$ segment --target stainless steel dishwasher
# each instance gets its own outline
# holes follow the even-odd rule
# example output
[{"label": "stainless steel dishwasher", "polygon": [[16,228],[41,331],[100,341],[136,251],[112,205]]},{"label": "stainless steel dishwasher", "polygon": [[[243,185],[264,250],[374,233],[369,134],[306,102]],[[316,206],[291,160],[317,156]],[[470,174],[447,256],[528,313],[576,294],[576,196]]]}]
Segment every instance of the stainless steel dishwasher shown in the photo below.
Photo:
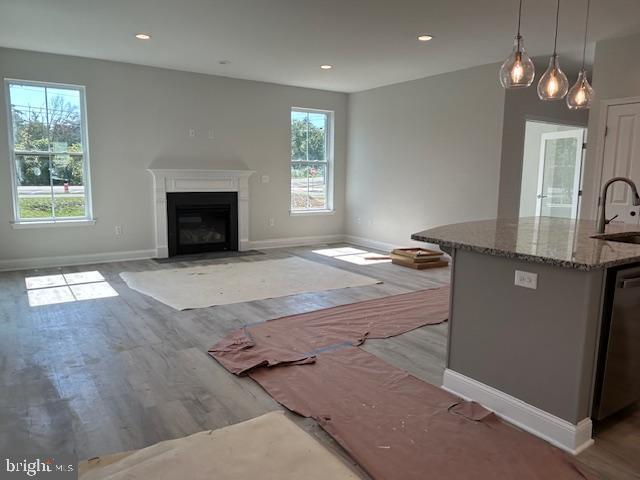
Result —
[{"label": "stainless steel dishwasher", "polygon": [[640,266],[611,271],[608,280],[600,344],[599,361],[596,379],[593,416],[598,421],[640,400]]}]

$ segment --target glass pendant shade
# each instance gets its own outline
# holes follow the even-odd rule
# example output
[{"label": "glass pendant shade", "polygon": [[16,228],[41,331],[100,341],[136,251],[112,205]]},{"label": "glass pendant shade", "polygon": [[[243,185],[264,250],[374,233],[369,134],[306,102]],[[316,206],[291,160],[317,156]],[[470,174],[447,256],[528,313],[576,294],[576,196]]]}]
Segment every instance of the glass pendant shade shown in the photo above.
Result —
[{"label": "glass pendant shade", "polygon": [[555,53],[550,60],[548,68],[544,74],[540,79],[537,89],[538,95],[541,100],[549,101],[554,100],[559,100],[563,98],[567,95],[569,85],[567,77],[560,68],[557,55]]},{"label": "glass pendant shade", "polygon": [[576,82],[569,91],[566,98],[566,102],[569,109],[574,110],[586,109],[590,108],[593,98],[593,89],[589,83],[585,70],[581,69],[578,75],[578,78]]},{"label": "glass pendant shade", "polygon": [[533,82],[535,75],[535,68],[533,62],[527,54],[523,42],[522,37],[519,35],[515,37],[513,52],[511,54],[502,65],[499,74],[500,81],[503,87],[507,89],[525,88],[530,86]]}]

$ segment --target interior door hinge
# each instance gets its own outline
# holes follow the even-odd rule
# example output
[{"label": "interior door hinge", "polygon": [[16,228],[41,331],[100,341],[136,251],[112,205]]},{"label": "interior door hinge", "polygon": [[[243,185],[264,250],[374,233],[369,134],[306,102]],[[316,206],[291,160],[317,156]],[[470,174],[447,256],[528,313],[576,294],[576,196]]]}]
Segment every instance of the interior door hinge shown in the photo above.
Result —
[{"label": "interior door hinge", "polygon": [[605,138],[608,134],[608,126],[605,126],[605,130],[604,134]]},{"label": "interior door hinge", "polygon": [[583,191],[581,190],[578,191],[578,196],[582,196],[583,195]]},{"label": "interior door hinge", "polygon": [[582,149],[585,150],[587,149],[587,144],[585,141],[582,145]]}]

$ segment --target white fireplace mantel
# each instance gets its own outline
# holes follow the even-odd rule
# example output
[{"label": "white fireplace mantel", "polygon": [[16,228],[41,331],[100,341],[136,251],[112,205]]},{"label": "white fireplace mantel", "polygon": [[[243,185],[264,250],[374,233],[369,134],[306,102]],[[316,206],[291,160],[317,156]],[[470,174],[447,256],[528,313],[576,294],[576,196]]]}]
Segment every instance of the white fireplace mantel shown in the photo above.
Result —
[{"label": "white fireplace mantel", "polygon": [[187,169],[159,168],[150,167],[148,170],[153,174],[154,184],[155,225],[156,253],[157,258],[168,258],[167,193],[178,192],[238,192],[238,245],[240,252],[249,249],[249,190],[248,179],[255,172],[250,170]]}]

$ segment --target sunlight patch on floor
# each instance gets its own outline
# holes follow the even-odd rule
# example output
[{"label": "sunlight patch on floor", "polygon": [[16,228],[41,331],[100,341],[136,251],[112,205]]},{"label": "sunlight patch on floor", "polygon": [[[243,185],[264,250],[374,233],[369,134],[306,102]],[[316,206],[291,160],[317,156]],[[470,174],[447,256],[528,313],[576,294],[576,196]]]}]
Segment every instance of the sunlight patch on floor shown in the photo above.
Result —
[{"label": "sunlight patch on floor", "polygon": [[28,290],[27,292],[29,304],[31,307],[64,303],[76,301],[68,285],[61,287],[49,287],[32,290]]},{"label": "sunlight patch on floor", "polygon": [[63,275],[68,285],[80,284],[94,282],[104,282],[105,278],[97,271],[84,271],[86,272],[65,273]]},{"label": "sunlight patch on floor", "polygon": [[118,294],[98,271],[85,271],[55,275],[37,276],[25,278],[25,282],[29,304],[32,307],[112,297],[118,296]]},{"label": "sunlight patch on floor", "polygon": [[340,248],[331,248],[327,249],[313,250],[313,253],[333,258],[357,265],[373,265],[383,263],[390,263],[391,259],[384,255],[352,247],[342,247]]},{"label": "sunlight patch on floor", "polygon": [[40,288],[62,286],[67,285],[63,275],[46,275],[48,276],[29,277],[25,278],[26,286],[28,290]]},{"label": "sunlight patch on floor", "polygon": [[81,284],[69,286],[74,296],[78,301],[112,297],[118,296],[118,293],[106,282],[100,282],[96,283]]}]

